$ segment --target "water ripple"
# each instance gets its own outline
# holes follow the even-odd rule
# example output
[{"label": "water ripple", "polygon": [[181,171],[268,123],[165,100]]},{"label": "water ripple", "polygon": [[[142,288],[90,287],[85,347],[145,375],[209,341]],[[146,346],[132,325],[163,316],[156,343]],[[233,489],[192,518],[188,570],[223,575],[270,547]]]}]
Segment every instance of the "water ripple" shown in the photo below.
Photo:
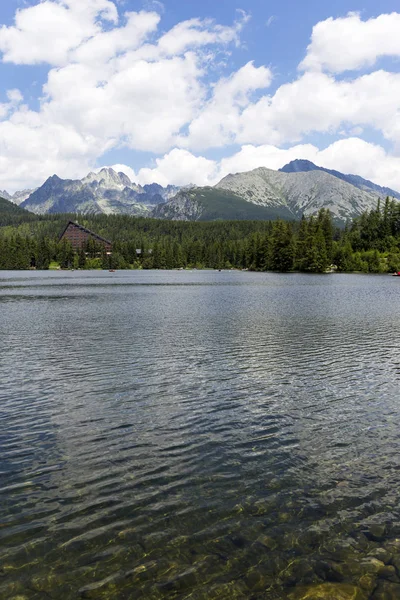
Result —
[{"label": "water ripple", "polygon": [[[387,529],[379,546],[400,536],[400,498],[399,389],[400,385],[398,295],[390,278],[346,276],[323,277],[240,273],[90,273],[0,273],[1,332],[0,435],[0,598],[105,598],[158,600],[162,598],[289,598],[294,586],[330,582],[326,565],[341,545],[350,544],[346,561],[376,550],[378,542],[368,530],[375,522]],[[352,574],[344,574],[345,581],[353,585]]]}]

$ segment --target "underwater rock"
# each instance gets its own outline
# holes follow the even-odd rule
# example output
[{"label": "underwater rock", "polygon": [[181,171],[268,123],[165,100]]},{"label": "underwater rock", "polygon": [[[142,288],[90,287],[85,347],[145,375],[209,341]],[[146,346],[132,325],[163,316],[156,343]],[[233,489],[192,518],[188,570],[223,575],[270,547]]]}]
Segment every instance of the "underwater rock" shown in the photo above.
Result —
[{"label": "underwater rock", "polygon": [[297,588],[287,597],[291,600],[367,600],[368,594],[364,591],[350,584],[338,583],[325,583],[323,584]]},{"label": "underwater rock", "polygon": [[376,577],[371,574],[367,574],[362,576],[359,580],[359,586],[368,593],[368,597],[374,590],[376,586]]},{"label": "underwater rock", "polygon": [[385,539],[387,531],[386,525],[384,524],[378,524],[377,523],[369,525],[368,529],[364,531],[365,536],[369,539],[377,542],[382,541]]},{"label": "underwater rock", "polygon": [[380,547],[376,548],[375,548],[369,552],[369,555],[374,557],[386,564],[390,562],[392,558],[392,555],[387,549]]},{"label": "underwater rock", "polygon": [[278,516],[278,521],[281,523],[286,523],[290,521],[293,517],[292,516],[289,512],[280,512]]},{"label": "underwater rock", "polygon": [[395,539],[388,540],[384,545],[385,549],[386,549],[390,552],[399,554],[400,552],[400,538],[393,538]]},{"label": "underwater rock", "polygon": [[261,534],[257,539],[256,542],[257,542],[269,550],[273,551],[277,548],[278,544],[276,540],[270,536]]},{"label": "underwater rock", "polygon": [[62,578],[53,573],[50,573],[46,575],[34,576],[31,581],[31,586],[35,591],[49,594],[55,589],[60,588],[63,582]]},{"label": "underwater rock", "polygon": [[179,592],[181,593],[192,588],[194,588],[199,584],[199,580],[196,569],[192,568],[188,568],[185,572],[179,574],[165,582],[158,584],[159,589],[164,592]]},{"label": "underwater rock", "polygon": [[80,589],[78,592],[81,598],[88,599],[93,599],[103,597],[105,592],[109,592],[111,597],[117,597],[116,593],[116,583],[123,579],[123,573],[118,572],[102,580],[86,586]]},{"label": "underwater rock", "polygon": [[399,600],[400,596],[400,584],[394,583],[387,581],[380,581],[377,588],[372,596],[372,600]]},{"label": "underwater rock", "polygon": [[149,560],[148,562],[140,564],[133,569],[125,573],[125,578],[129,579],[133,579],[133,581],[154,581],[160,574],[164,566],[164,571],[166,566],[164,563],[153,560]]},{"label": "underwater rock", "polygon": [[206,585],[202,585],[195,590],[191,591],[189,595],[180,596],[178,597],[187,600],[223,600],[227,599],[246,600],[250,597],[248,588],[242,580],[236,580],[235,581],[223,584]]},{"label": "underwater rock", "polygon": [[279,575],[279,581],[286,586],[293,586],[297,584],[308,585],[315,583],[318,583],[320,575],[318,567],[318,562],[316,565],[312,563],[310,559],[306,558],[296,558],[289,563],[286,567]]},{"label": "underwater rock", "polygon": [[333,562],[319,560],[315,567],[315,571],[318,576],[322,579],[326,581],[333,582],[342,582],[344,579],[344,577],[341,566]]},{"label": "underwater rock", "polygon": [[376,558],[372,557],[366,557],[361,563],[361,567],[368,573],[375,574],[379,577],[384,578],[388,578],[392,577],[396,575],[396,571],[394,567],[395,566],[387,565],[381,561]]},{"label": "underwater rock", "polygon": [[391,566],[392,564],[399,574],[400,572],[400,555],[394,555],[391,560]]}]

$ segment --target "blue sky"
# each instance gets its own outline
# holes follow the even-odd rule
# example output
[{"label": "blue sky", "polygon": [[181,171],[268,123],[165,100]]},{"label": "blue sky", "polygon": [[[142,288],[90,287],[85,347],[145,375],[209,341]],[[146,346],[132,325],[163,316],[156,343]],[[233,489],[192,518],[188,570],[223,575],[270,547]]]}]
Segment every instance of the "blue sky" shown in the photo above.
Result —
[{"label": "blue sky", "polygon": [[400,189],[400,13],[395,0],[337,0],[332,2],[287,0],[201,0],[143,0],[7,0],[0,4],[0,188],[10,191],[39,185],[54,172],[62,177],[77,178],[101,166],[116,166],[137,182],[212,185],[228,173],[264,166],[275,169],[295,158],[306,158],[327,167],[362,175],[384,185]]}]

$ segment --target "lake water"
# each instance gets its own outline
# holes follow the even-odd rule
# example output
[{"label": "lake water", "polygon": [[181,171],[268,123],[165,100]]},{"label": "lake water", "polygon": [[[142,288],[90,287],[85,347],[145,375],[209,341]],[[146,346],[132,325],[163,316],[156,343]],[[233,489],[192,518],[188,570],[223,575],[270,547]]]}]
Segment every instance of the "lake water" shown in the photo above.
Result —
[{"label": "lake water", "polygon": [[342,275],[311,275],[200,271],[188,272],[125,271],[119,272],[0,272],[0,598],[69,600],[74,598],[129,599],[185,599],[400,598],[400,279],[384,276]]}]

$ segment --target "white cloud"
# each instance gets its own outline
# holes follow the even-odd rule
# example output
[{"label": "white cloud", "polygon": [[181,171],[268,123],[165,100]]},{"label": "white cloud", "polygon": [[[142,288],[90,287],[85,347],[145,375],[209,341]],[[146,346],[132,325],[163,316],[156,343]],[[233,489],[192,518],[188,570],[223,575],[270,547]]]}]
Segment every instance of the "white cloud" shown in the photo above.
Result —
[{"label": "white cloud", "polygon": [[242,21],[248,17],[244,14],[241,20],[235,23],[233,27],[217,25],[214,21],[209,19],[203,20],[195,18],[179,23],[161,37],[158,43],[158,47],[162,53],[169,56],[174,55],[181,54],[189,48],[202,47],[212,44],[228,44],[232,42],[238,42],[238,35],[242,27]]},{"label": "white cloud", "polygon": [[142,44],[147,37],[156,30],[160,20],[160,16],[154,12],[145,12],[143,11],[138,13],[132,12],[125,14],[126,25],[107,31],[100,32],[79,46],[74,52],[71,57],[74,62],[97,65],[101,68],[111,58],[122,52],[135,49]]},{"label": "white cloud", "polygon": [[6,91],[6,95],[9,102],[4,103],[0,103],[0,120],[6,117],[22,103],[23,99],[22,93],[17,89],[14,88]]},{"label": "white cloud", "polygon": [[139,183],[144,185],[154,182],[164,186],[169,184],[180,185],[186,185],[190,183],[197,185],[211,185],[216,182],[216,171],[217,165],[215,161],[200,157],[195,156],[186,150],[175,148],[161,158],[156,159],[156,167],[152,168],[142,168],[139,172],[137,178]]},{"label": "white cloud", "polygon": [[[301,67],[307,70],[296,79],[281,86],[271,95],[266,92],[273,78],[271,68],[250,62],[226,75],[218,75],[220,55],[227,59],[231,45],[240,45],[240,34],[249,17],[243,11],[231,26],[222,26],[214,21],[195,18],[178,24],[169,31],[160,32],[160,15],[155,10],[118,14],[116,3],[110,0],[46,0],[17,11],[14,25],[0,27],[0,51],[4,61],[19,64],[48,63],[49,70],[38,110],[29,110],[19,90],[9,90],[0,110],[0,186],[11,189],[41,184],[53,172],[66,177],[81,177],[101,161],[101,156],[112,148],[128,148],[158,154],[151,166],[139,170],[140,182],[211,184],[230,170],[246,170],[262,164],[275,168],[294,158],[324,159],[331,167],[354,172],[400,188],[397,175],[398,160],[380,148],[356,139],[366,129],[374,129],[400,148],[400,74],[380,70],[361,76],[338,79],[332,73],[371,64],[380,56],[400,56],[398,37],[389,33],[399,29],[400,15],[395,13],[362,22],[359,15],[352,14],[342,19],[329,19],[315,26],[306,58]],[[343,140],[320,152],[315,146],[304,143],[310,133],[326,133],[343,136]],[[195,154],[231,144],[242,146],[240,151],[217,162]],[[286,151],[278,146],[291,145]]]},{"label": "white cloud", "polygon": [[305,70],[324,70],[336,73],[373,66],[379,58],[385,56],[400,57],[400,14],[394,12],[390,14],[382,14],[375,18],[363,21],[358,13],[349,13],[346,17],[336,19],[330,18],[315,25],[312,34],[311,43],[307,49],[307,55],[299,67]]},{"label": "white cloud", "polygon": [[25,120],[21,119],[21,112],[17,118],[0,122],[0,177],[1,187],[13,191],[20,189],[34,187],[42,184],[51,174],[56,174],[61,177],[70,178],[82,177],[89,171],[96,158],[99,151],[98,140],[88,137],[81,136],[74,128],[57,125],[42,125],[36,115],[27,111]]},{"label": "white cloud", "polygon": [[[221,26],[213,21],[197,19],[182,23],[155,39],[160,16],[154,12],[127,13],[120,22],[115,3],[107,0],[47,0],[17,12],[14,26],[0,29],[0,50],[5,61],[23,64],[49,63],[50,68],[38,111],[32,111],[11,101],[0,106],[0,128],[0,180],[5,187],[36,185],[53,172],[70,177],[82,176],[109,148],[125,146],[144,151],[165,152],[174,145],[176,137],[200,110],[207,93],[204,79],[215,51],[226,50],[229,43],[237,44],[239,32],[248,18],[244,13],[231,27]],[[106,26],[102,19],[109,19]]]},{"label": "white cloud", "polygon": [[251,143],[260,144],[268,142],[276,144],[298,141],[311,132],[336,133],[345,125],[374,127],[388,139],[394,142],[400,142],[400,74],[377,71],[352,80],[338,81],[331,76],[318,72],[306,73],[296,81],[281,86],[272,97],[265,96],[244,110],[237,130],[236,141],[240,143]]},{"label": "white cloud", "polygon": [[46,0],[35,5],[17,11],[15,19],[15,25],[10,27],[2,26],[0,30],[0,50],[3,54],[3,61],[18,64],[32,64],[45,62],[54,65],[61,65],[67,63],[69,51],[78,47],[82,41],[99,33],[102,29],[97,19],[101,18],[116,22],[118,17],[115,4],[107,0],[72,0],[58,1]]},{"label": "white cloud", "polygon": [[258,90],[267,88],[272,80],[271,70],[263,66],[258,68],[254,66],[253,62],[249,62],[229,77],[222,79],[215,85],[212,97],[199,114],[190,124],[188,136],[180,139],[181,144],[197,149],[201,149],[213,146],[220,146],[234,142],[236,135],[240,128],[240,121],[243,110],[251,104],[251,94]]}]

